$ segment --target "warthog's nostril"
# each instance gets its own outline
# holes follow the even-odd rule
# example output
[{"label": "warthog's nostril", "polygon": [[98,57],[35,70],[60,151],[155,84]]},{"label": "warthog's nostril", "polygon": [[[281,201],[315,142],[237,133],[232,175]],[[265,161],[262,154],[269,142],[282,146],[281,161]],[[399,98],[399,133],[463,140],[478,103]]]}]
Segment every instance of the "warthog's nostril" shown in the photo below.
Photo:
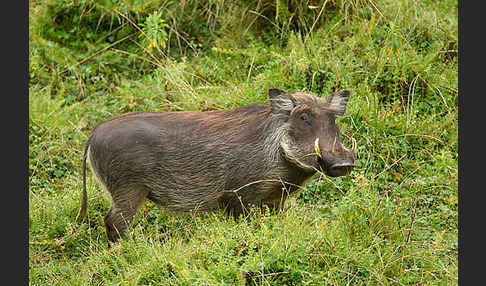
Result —
[{"label": "warthog's nostril", "polygon": [[351,162],[343,162],[332,165],[329,169],[329,175],[334,176],[343,176],[349,174],[355,165]]},{"label": "warthog's nostril", "polygon": [[354,163],[348,162],[342,162],[344,163],[340,163],[332,165],[331,168],[342,168],[351,167],[351,168],[355,166]]}]

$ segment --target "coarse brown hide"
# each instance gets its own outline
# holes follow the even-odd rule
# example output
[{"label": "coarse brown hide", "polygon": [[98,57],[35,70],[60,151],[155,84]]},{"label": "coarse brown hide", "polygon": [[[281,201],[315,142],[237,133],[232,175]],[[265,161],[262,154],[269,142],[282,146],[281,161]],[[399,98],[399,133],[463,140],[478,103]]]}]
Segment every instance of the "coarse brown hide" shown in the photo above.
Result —
[{"label": "coarse brown hide", "polygon": [[335,123],[335,116],[344,114],[349,95],[348,90],[338,91],[328,98],[318,98],[302,92],[289,93],[279,89],[269,89],[269,103],[244,106],[236,109],[206,112],[134,112],[115,117],[98,124],[89,137],[86,145],[83,163],[83,201],[79,216],[85,216],[87,206],[86,183],[86,163],[87,159],[97,180],[111,194],[112,204],[105,218],[105,227],[110,241],[115,241],[130,224],[146,197],[167,210],[190,212],[222,208],[237,217],[254,205],[268,206],[272,209],[280,209],[287,196],[295,191],[319,170],[330,176],[342,176],[348,174],[354,166],[354,151],[343,148],[339,136],[339,130]]}]

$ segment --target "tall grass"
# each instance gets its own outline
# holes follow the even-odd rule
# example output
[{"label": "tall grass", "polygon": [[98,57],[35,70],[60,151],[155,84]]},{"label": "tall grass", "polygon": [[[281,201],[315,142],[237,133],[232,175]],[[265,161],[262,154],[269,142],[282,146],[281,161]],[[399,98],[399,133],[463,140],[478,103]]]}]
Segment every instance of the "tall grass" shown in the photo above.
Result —
[{"label": "tall grass", "polygon": [[[457,285],[457,4],[453,1],[350,1],[344,0],[310,1],[107,1],[31,0],[29,15],[29,284],[34,285],[390,285]],[[267,89],[273,87],[304,91],[323,97],[338,89],[347,88],[352,92],[346,115],[337,121],[343,133],[353,136],[358,142],[357,166],[349,176],[336,178],[316,177],[286,203],[286,211],[280,214],[252,214],[250,221],[237,223],[216,212],[193,215],[176,215],[162,211],[147,201],[124,240],[108,248],[102,219],[109,206],[109,198],[88,172],[88,221],[75,222],[81,199],[81,159],[86,138],[97,123],[114,115],[137,110],[171,111],[228,109],[251,103],[267,102]]]}]

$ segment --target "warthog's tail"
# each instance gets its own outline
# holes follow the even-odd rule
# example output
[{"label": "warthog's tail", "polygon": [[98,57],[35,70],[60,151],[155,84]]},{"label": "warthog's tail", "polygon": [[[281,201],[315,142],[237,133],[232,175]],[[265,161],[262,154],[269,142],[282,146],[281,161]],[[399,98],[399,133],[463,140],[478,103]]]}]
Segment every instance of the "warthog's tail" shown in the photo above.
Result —
[{"label": "warthog's tail", "polygon": [[86,167],[87,153],[89,146],[89,139],[88,142],[86,145],[84,152],[82,168],[83,170],[83,195],[81,207],[78,214],[77,219],[79,218],[83,218],[86,216],[87,208],[87,199],[86,180]]}]

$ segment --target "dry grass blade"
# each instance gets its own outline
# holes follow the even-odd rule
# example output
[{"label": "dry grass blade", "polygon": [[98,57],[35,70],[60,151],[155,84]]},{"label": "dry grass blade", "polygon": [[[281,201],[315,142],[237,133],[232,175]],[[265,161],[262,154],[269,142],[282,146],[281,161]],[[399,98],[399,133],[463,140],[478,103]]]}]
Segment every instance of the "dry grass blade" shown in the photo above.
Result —
[{"label": "dry grass blade", "polygon": [[[125,19],[143,35],[146,36],[145,32],[127,16],[120,12],[116,9],[113,10],[119,15]],[[159,66],[163,66],[163,63],[149,50],[145,49],[145,47],[143,47],[144,51],[148,53],[157,63],[158,61]],[[155,45],[155,46],[159,53],[166,57],[166,54],[157,46],[159,45]]]},{"label": "dry grass blade", "polygon": [[68,71],[72,68],[76,67],[83,64],[87,62],[96,56],[111,48],[128,39],[136,35],[136,33],[131,33],[133,34],[128,35],[121,39],[104,48],[100,49],[94,53],[82,60],[78,62],[73,66],[62,71],[60,74],[63,74]]},{"label": "dry grass blade", "polygon": [[309,31],[306,36],[304,41],[304,45],[306,44],[307,40],[310,36],[316,24],[321,16],[324,9],[328,1],[329,0],[325,0],[324,3],[323,3],[318,15],[314,21]]},{"label": "dry grass blade", "polygon": [[402,155],[399,159],[394,162],[389,166],[385,169],[376,175],[375,175],[373,179],[375,179],[380,176],[380,175],[384,173],[400,162],[401,160],[407,156],[407,154]]}]

